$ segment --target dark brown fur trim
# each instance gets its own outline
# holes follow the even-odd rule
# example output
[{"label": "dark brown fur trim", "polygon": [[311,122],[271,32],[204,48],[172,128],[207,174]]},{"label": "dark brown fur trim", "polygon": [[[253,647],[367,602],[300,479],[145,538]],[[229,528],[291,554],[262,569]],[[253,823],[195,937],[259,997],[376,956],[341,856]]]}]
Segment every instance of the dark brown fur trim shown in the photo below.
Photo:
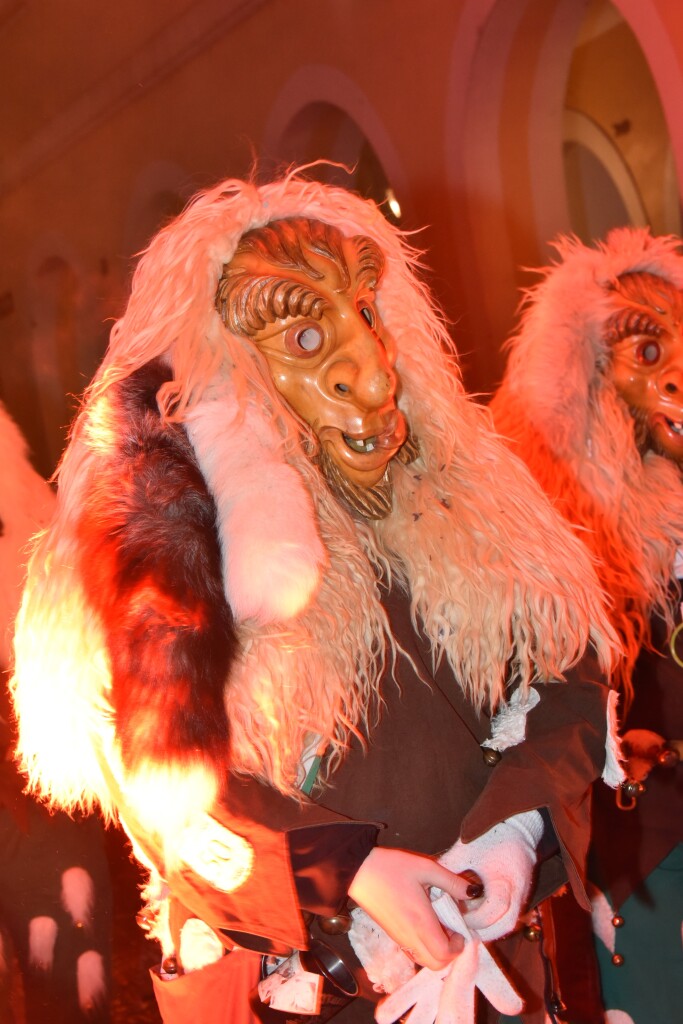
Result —
[{"label": "dark brown fur trim", "polygon": [[133,770],[142,758],[154,761],[208,762],[217,767],[227,762],[228,725],[223,702],[223,691],[237,647],[233,618],[224,595],[215,506],[202,477],[183,427],[163,423],[156,407],[156,392],[170,374],[160,363],[151,363],[113,389],[115,448],[99,465],[80,522],[86,597],[103,622],[112,671],[112,699],[125,767]]}]

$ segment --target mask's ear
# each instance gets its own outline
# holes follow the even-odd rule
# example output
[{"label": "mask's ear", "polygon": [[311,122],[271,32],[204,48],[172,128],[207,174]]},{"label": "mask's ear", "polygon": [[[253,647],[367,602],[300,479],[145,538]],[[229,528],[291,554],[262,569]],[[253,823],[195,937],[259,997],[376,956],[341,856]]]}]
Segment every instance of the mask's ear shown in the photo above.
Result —
[{"label": "mask's ear", "polygon": [[263,624],[285,621],[301,612],[315,596],[326,559],[325,550],[319,535],[312,500],[298,472],[284,460],[283,442],[275,424],[251,401],[241,411],[229,382],[221,380],[211,387],[186,417],[186,428],[204,478],[216,504],[226,597],[237,621],[252,618]]}]

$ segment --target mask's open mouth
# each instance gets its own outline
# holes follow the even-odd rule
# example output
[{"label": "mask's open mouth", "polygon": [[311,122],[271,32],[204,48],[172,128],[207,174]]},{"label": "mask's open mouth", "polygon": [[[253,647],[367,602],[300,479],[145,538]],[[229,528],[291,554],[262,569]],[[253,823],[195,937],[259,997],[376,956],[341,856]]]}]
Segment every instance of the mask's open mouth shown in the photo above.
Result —
[{"label": "mask's open mouth", "polygon": [[683,437],[683,421],[674,421],[668,418],[669,417],[664,417],[666,423],[669,428],[677,435]]},{"label": "mask's open mouth", "polygon": [[364,436],[353,436],[347,433],[342,433],[343,441],[350,450],[358,454],[369,454],[379,449],[386,452],[395,452],[405,441],[407,430],[404,416],[398,409],[394,409],[388,414],[380,433]]},{"label": "mask's open mouth", "polygon": [[362,454],[366,454],[374,451],[378,446],[378,435],[374,435],[366,438],[353,438],[346,434],[341,434],[346,445],[354,452]]}]

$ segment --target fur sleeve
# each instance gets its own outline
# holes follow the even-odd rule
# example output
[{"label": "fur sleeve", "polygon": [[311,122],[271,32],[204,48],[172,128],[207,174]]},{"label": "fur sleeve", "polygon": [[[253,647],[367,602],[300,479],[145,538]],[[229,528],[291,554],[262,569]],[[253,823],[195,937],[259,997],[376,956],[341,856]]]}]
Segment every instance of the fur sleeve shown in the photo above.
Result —
[{"label": "fur sleeve", "polygon": [[79,523],[84,583],[89,602],[102,619],[112,676],[111,698],[124,765],[133,771],[143,759],[158,763],[171,759],[178,761],[200,749],[216,768],[227,760],[228,725],[223,700],[223,690],[237,645],[232,615],[223,592],[215,509],[182,426],[163,424],[154,397],[166,374],[160,364],[151,364],[118,385],[113,409],[115,444],[98,466]]}]

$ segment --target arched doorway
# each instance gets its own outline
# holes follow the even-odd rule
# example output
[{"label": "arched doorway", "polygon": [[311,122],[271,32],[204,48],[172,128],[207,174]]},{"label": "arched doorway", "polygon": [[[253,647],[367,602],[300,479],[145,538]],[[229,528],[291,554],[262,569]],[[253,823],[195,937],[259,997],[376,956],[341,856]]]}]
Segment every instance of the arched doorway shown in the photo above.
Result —
[{"label": "arched doorway", "polygon": [[378,203],[391,221],[400,222],[411,206],[409,185],[391,137],[372,104],[356,83],[337,69],[321,65],[308,65],[298,69],[285,84],[273,104],[261,142],[262,166],[265,177],[292,166],[301,166],[317,160],[327,160],[344,166],[310,168],[306,173],[321,180],[353,189]]},{"label": "arched doorway", "polygon": [[[674,154],[683,149],[683,125],[672,121],[670,91],[682,77],[673,53],[667,48],[661,13],[651,0],[532,0],[512,5],[503,0],[466,3],[453,52],[445,146],[452,235],[459,240],[456,252],[463,304],[461,331],[472,354],[471,384],[485,392],[497,384],[503,369],[502,344],[513,328],[521,290],[533,280],[523,269],[547,263],[551,255],[549,243],[558,233],[603,231],[618,220],[651,223],[655,231],[678,229],[679,207]],[[579,88],[585,69],[585,41],[604,39],[607,32],[613,52],[615,90],[619,79],[619,65],[650,70],[650,87],[632,96],[648,106],[638,117],[642,166],[656,164],[653,189],[667,195],[655,216],[656,203],[647,202],[634,161],[626,161],[617,134],[628,135],[636,113],[595,118],[585,98],[601,91],[598,70]],[[660,140],[644,154],[645,126]],[[658,103],[659,115],[650,114]]]},{"label": "arched doorway", "polygon": [[572,230],[587,243],[619,224],[649,225],[655,234],[680,232],[680,203],[677,181],[670,171],[674,163],[672,146],[660,97],[650,67],[633,30],[610,0],[589,0],[574,45],[566,89],[564,129],[564,173]]}]

